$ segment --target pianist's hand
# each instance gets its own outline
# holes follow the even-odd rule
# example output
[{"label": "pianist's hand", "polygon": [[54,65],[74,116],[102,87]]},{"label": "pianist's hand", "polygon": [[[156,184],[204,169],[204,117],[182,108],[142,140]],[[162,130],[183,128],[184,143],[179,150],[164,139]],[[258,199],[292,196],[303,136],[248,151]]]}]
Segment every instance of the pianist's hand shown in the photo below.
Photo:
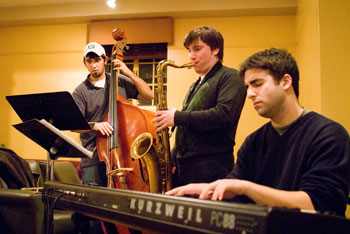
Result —
[{"label": "pianist's hand", "polygon": [[168,191],[164,194],[168,195],[183,196],[189,195],[190,196],[197,197],[200,195],[202,191],[208,184],[204,183],[193,183],[187,185],[178,187]]},{"label": "pianist's hand", "polygon": [[199,197],[201,199],[205,199],[218,200],[229,199],[233,198],[238,195],[243,195],[248,187],[249,182],[244,180],[234,179],[220,179],[206,185],[202,190]]}]

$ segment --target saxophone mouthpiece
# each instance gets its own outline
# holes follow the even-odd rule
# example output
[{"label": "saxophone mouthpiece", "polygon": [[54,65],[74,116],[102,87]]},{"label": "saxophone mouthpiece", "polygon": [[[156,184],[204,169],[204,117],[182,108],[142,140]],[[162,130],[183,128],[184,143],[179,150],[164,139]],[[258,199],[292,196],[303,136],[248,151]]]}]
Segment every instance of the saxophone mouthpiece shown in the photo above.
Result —
[{"label": "saxophone mouthpiece", "polygon": [[195,64],[191,62],[187,63],[182,66],[185,67],[189,69],[191,69]]}]

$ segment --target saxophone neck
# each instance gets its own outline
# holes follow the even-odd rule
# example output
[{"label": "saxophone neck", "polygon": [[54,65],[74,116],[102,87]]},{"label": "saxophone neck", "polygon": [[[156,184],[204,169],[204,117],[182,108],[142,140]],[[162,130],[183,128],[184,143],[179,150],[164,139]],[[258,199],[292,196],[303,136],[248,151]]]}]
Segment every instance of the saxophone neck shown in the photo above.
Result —
[{"label": "saxophone neck", "polygon": [[177,68],[187,68],[189,69],[193,67],[194,65],[195,64],[191,62],[183,64],[184,65],[178,65],[174,63],[176,62],[169,60],[164,59],[166,60],[164,60],[160,61],[158,66],[158,70],[161,71],[167,66],[171,66]]},{"label": "saxophone neck", "polygon": [[158,102],[156,107],[157,111],[160,110],[167,110],[166,90],[164,88],[164,82],[163,80],[165,75],[166,75],[164,71],[163,71],[166,66],[171,66],[177,68],[190,68],[194,66],[194,64],[192,63],[188,63],[181,65],[176,65],[173,61],[169,60],[164,60],[160,61],[157,67],[157,72],[158,90]]},{"label": "saxophone neck", "polygon": [[194,63],[190,62],[188,63],[186,63],[181,66],[183,68],[188,68],[189,69],[193,67],[194,65]]}]

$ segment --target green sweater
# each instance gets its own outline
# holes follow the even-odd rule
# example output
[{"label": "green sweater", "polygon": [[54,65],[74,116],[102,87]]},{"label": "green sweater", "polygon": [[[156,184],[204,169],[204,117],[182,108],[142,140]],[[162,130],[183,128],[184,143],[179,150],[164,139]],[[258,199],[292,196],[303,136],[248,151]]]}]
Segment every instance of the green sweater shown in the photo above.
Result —
[{"label": "green sweater", "polygon": [[175,112],[174,122],[177,127],[174,152],[181,158],[187,158],[232,152],[235,144],[235,136],[238,123],[243,106],[245,101],[246,93],[244,82],[239,78],[237,70],[223,66],[219,61],[203,79],[201,87],[193,94],[195,87],[199,81],[192,84],[184,100],[183,106],[183,110]]}]

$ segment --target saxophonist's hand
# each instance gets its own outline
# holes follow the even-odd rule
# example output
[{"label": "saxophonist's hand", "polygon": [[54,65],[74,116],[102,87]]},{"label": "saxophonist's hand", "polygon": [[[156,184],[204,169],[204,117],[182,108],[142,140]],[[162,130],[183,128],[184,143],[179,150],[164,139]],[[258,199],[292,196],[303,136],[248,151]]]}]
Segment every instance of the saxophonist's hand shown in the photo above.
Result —
[{"label": "saxophonist's hand", "polygon": [[170,126],[174,126],[174,114],[175,116],[176,109],[173,108],[168,110],[163,110],[156,112],[156,117],[150,121],[153,122],[151,123],[156,122],[156,131],[160,131],[165,128]]}]

